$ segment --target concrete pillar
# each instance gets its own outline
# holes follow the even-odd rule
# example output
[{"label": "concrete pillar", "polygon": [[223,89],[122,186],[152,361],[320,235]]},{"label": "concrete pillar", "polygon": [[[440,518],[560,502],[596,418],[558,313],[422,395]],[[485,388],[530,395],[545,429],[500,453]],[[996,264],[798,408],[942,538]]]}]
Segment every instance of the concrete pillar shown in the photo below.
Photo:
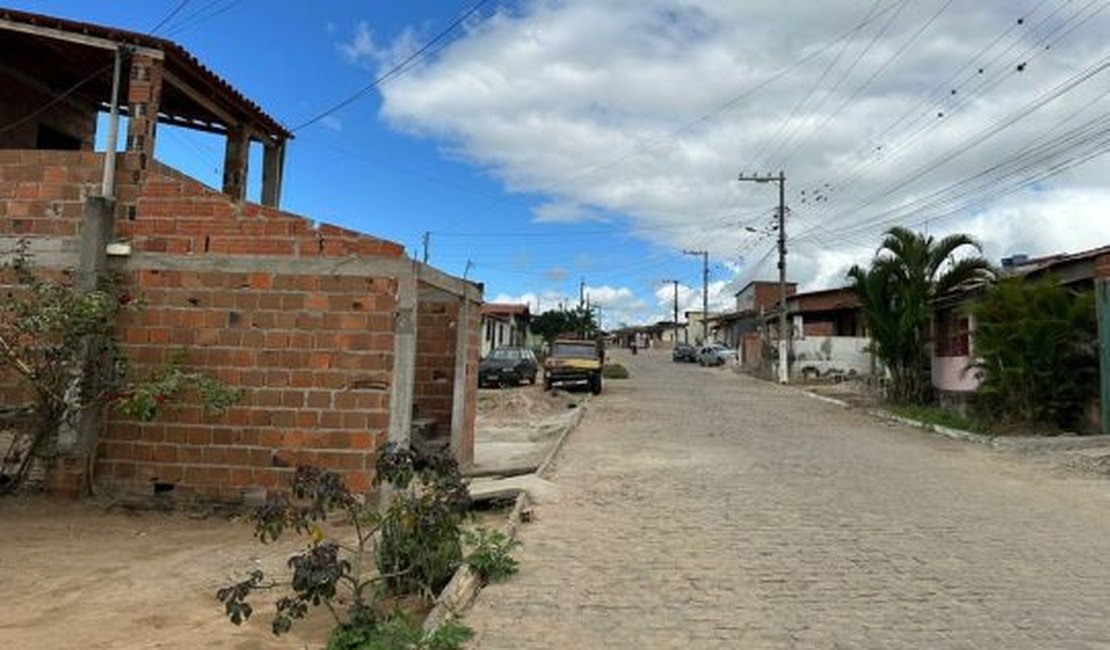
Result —
[{"label": "concrete pillar", "polygon": [[248,174],[249,150],[250,139],[248,130],[242,125],[229,125],[226,141],[224,166],[223,171],[223,192],[236,201],[241,201],[245,200]]},{"label": "concrete pillar", "polygon": [[130,61],[127,99],[128,109],[128,129],[126,143],[126,152],[139,155],[139,170],[145,170],[149,162],[154,157],[157,119],[162,91],[162,60],[149,57],[140,53],[134,53]]},{"label": "concrete pillar", "polygon": [[279,208],[282,185],[285,148],[285,142],[281,141],[275,144],[266,144],[264,151],[263,163],[262,192],[261,201],[263,205]]},{"label": "concrete pillar", "polygon": [[451,432],[450,447],[455,458],[462,460],[473,460],[466,457],[469,452],[463,449],[466,430],[467,365],[469,354],[469,319],[472,307],[467,296],[463,294],[460,298],[459,308],[456,325],[455,360],[452,403]]},{"label": "concrete pillar", "polygon": [[409,447],[411,440],[412,412],[415,376],[417,337],[417,281],[415,268],[410,268],[408,272],[397,276],[397,301],[394,326],[394,353],[392,390],[390,404],[389,440],[403,447]]},{"label": "concrete pillar", "polygon": [[[58,431],[58,450],[59,459],[50,482],[52,491],[66,492],[78,497],[86,482],[87,459],[96,449],[103,412],[99,404],[81,404],[80,399],[80,387],[84,381],[95,385],[99,384],[99,374],[106,370],[94,359],[89,358],[89,351],[98,348],[100,343],[89,336],[83,344],[85,352],[80,371],[73,377],[65,396],[67,407]],[[106,246],[114,231],[115,201],[101,197],[88,197],[85,202],[80,237],[80,254],[75,283],[77,290],[84,293],[95,290],[99,279],[107,270]]]}]

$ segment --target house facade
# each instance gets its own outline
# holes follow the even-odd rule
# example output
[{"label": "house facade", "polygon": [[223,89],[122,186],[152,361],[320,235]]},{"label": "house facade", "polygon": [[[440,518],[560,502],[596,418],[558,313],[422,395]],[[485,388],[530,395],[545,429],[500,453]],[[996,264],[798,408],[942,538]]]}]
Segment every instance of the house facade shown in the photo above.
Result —
[{"label": "house facade", "polygon": [[[824,290],[799,293],[788,298],[787,307],[788,318],[791,328],[790,355],[791,360],[790,375],[813,378],[839,378],[853,376],[866,376],[874,373],[876,361],[870,349],[869,340],[866,335],[861,303],[851,288],[835,288]],[[768,328],[775,325],[768,322]]]},{"label": "house facade", "polygon": [[482,333],[481,354],[483,358],[493,349],[500,346],[530,346],[532,342],[530,330],[530,311],[527,304],[485,303],[481,308],[481,326]]},{"label": "house facade", "polygon": [[[970,313],[970,304],[982,295],[982,287],[965,287],[937,299],[934,304],[932,365],[931,374],[932,384],[942,405],[961,410],[966,406],[968,399],[979,388],[980,378],[971,367],[975,361],[974,336],[975,326],[974,315]],[[1064,285],[1079,290],[1093,290],[1100,279],[1110,277],[1110,245],[1084,251],[1031,258],[1021,255],[1003,259],[1001,267],[1003,277],[1017,277],[1033,281],[1049,276]]]},{"label": "house facade", "polygon": [[[181,349],[187,366],[245,390],[243,399],[222,416],[207,415],[198,399],[187,396],[166,418],[144,423],[108,412],[91,434],[62,435],[49,481],[57,490],[73,492],[91,478],[86,472],[93,458],[96,481],[147,493],[154,483],[203,498],[234,499],[247,487],[284,485],[296,465],[309,464],[339,471],[353,490],[368,490],[373,476],[376,450],[387,441],[409,445],[414,417],[433,423],[429,430],[465,464],[473,458],[482,287],[407,258],[400,244],[279,210],[283,163],[289,131],[179,46],[162,38],[16,11],[0,10],[0,47],[15,58],[0,67],[0,120],[14,127],[0,133],[0,251],[12,251],[21,240],[28,241],[37,266],[46,271],[73,271],[78,282],[106,273],[119,277],[120,290],[142,301],[143,309],[121,316],[116,329],[136,378],[158,371]],[[226,136],[222,188],[211,188],[155,159],[157,131],[172,127],[197,129]],[[94,152],[98,112],[127,116],[119,151]],[[246,201],[247,152],[252,142],[264,148],[261,195],[258,202]],[[0,404],[17,405],[26,399],[12,376],[0,373]]]}]

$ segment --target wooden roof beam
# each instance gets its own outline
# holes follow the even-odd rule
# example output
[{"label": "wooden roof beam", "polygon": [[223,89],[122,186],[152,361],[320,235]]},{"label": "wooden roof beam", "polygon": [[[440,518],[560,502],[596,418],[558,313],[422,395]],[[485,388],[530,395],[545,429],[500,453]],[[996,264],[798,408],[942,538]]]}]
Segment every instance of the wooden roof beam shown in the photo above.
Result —
[{"label": "wooden roof beam", "polygon": [[164,59],[164,51],[99,37],[37,25],[14,21],[4,18],[0,15],[0,28],[41,37],[49,38],[113,51],[123,46],[129,47],[134,51],[156,59]]}]

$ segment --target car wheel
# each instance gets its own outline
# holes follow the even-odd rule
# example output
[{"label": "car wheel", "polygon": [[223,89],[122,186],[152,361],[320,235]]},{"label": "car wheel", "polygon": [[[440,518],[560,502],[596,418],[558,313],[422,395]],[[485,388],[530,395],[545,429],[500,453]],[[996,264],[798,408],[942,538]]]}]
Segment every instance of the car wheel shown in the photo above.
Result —
[{"label": "car wheel", "polygon": [[552,388],[552,382],[548,377],[544,377],[544,390],[549,392]]},{"label": "car wheel", "polygon": [[602,379],[599,374],[591,377],[589,383],[591,392],[595,395],[600,394],[602,390]]}]

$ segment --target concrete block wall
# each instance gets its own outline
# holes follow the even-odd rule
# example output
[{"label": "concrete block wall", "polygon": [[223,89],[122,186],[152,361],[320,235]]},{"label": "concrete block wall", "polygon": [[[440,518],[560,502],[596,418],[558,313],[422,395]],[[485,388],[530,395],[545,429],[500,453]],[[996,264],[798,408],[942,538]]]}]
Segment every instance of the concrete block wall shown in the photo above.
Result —
[{"label": "concrete block wall", "polygon": [[460,301],[458,297],[420,282],[418,285],[416,355],[413,395],[413,414],[415,418],[429,418],[435,421],[435,436],[449,437],[452,429],[453,398],[455,382],[455,355]]},{"label": "concrete block wall", "polygon": [[[472,459],[480,331],[478,327],[480,294],[468,305],[465,387],[455,387],[460,295],[437,287],[454,286],[458,281],[412,264],[398,244],[258,205],[237,202],[153,160],[143,171],[139,154],[120,154],[116,236],[131,243],[132,255],[108,261],[121,280],[120,292],[143,302],[143,308],[120,319],[118,333],[137,378],[162,368],[178,348],[186,352],[185,364],[245,390],[244,400],[221,417],[206,414],[197,395],[188,395],[156,421],[144,423],[112,415],[103,428],[95,470],[98,481],[148,493],[153,483],[173,483],[177,493],[232,500],[247,485],[283,485],[296,465],[308,463],[340,470],[354,490],[367,489],[373,474],[374,452],[389,435],[400,278],[428,271],[436,280],[420,284],[417,317],[418,336],[413,403],[420,415],[441,420],[440,435],[452,435],[461,461]],[[0,237],[10,243],[22,235],[34,238],[55,269],[76,267],[84,197],[98,194],[103,156],[87,152],[0,151]],[[0,375],[0,400],[11,380]],[[460,390],[468,403],[453,406]],[[71,463],[70,473],[83,471],[82,463]],[[463,421],[452,423],[453,407]]]},{"label": "concrete block wall", "polygon": [[[98,192],[102,173],[103,156],[91,152],[0,149],[0,239],[8,243],[0,246],[0,254],[13,248],[17,239],[26,238],[37,241],[50,240],[52,249],[61,254],[77,250],[85,197]],[[27,394],[18,388],[19,384],[14,375],[0,371],[0,405],[16,405],[26,402]],[[11,289],[3,287],[11,278],[0,278],[0,300]]]},{"label": "concrete block wall", "polygon": [[67,239],[74,243],[79,232],[85,197],[92,193],[99,193],[104,155],[87,152],[20,150],[0,149],[0,237],[46,237]]},{"label": "concrete block wall", "polygon": [[367,490],[373,473],[374,452],[387,438],[394,353],[394,323],[398,285],[395,277],[297,272],[297,261],[355,255],[399,259],[404,249],[396,244],[332,226],[315,227],[308,219],[262,206],[241,203],[155,162],[140,188],[133,213],[117,222],[117,233],[131,242],[133,256],[122,265],[128,290],[145,306],[120,324],[120,334],[137,375],[163,367],[176,349],[188,350],[187,364],[245,391],[243,401],[223,416],[206,415],[196,395],[155,422],[142,423],[120,418],[111,418],[102,437],[97,477],[135,489],[148,489],[152,482],[173,483],[183,491],[209,498],[232,499],[247,485],[273,487],[285,484],[295,465],[310,464],[341,471],[352,489]]},{"label": "concrete block wall", "polygon": [[206,415],[198,395],[183,395],[156,421],[145,423],[122,417],[111,417],[102,434],[97,477],[134,490],[148,490],[153,482],[171,483],[202,497],[230,499],[247,485],[282,486],[295,466],[306,463],[340,471],[353,489],[368,489],[376,450],[387,437],[393,351],[392,326],[396,281],[386,278],[328,277],[260,272],[249,273],[141,270],[129,272],[126,287],[147,304],[121,321],[119,331],[136,377],[162,369],[177,349],[188,351],[184,363],[245,391],[242,401],[224,415]]}]

